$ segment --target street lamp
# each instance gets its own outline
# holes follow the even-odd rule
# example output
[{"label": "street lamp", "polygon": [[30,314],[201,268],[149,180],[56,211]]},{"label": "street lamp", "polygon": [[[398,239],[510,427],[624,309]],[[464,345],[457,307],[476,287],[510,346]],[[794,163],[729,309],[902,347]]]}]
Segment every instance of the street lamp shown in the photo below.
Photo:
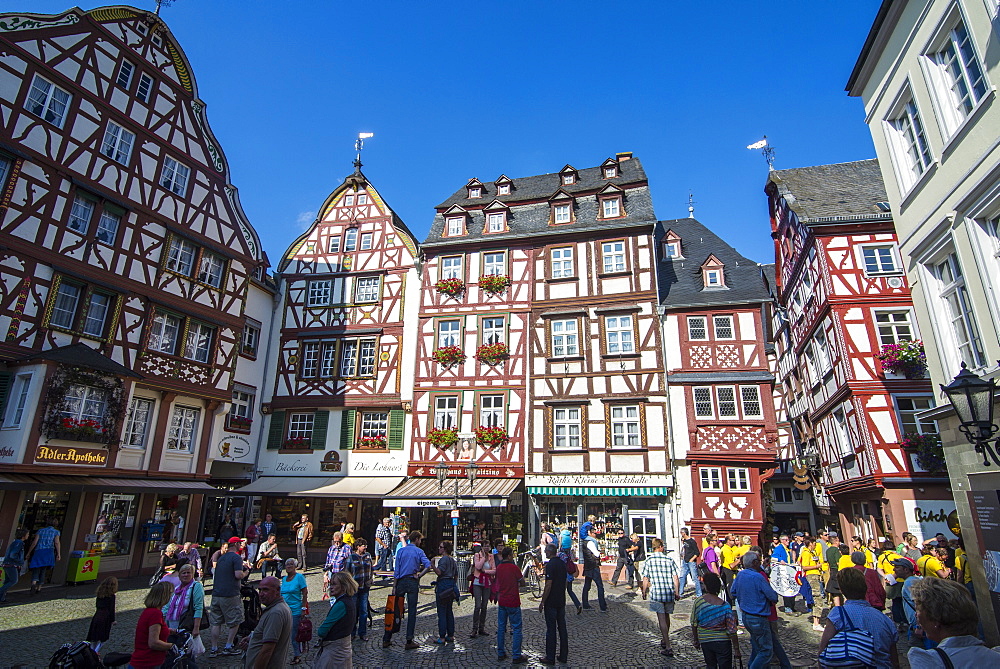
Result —
[{"label": "street lamp", "polygon": [[[443,490],[444,484],[448,477],[449,471],[449,465],[444,462],[438,462],[435,466],[435,474],[439,484],[439,490]],[[461,434],[455,445],[455,451],[456,459],[463,450],[469,450],[470,442],[474,442],[475,434]],[[472,492],[478,471],[478,464],[473,460],[468,463],[465,469],[466,477],[469,482],[469,491]],[[455,480],[452,509],[459,510],[459,487],[460,477],[456,475]],[[453,547],[457,548],[458,538],[458,525],[453,523]],[[466,449],[461,447],[464,442]]]},{"label": "street lamp", "polygon": [[993,422],[994,409],[993,400],[995,385],[994,379],[985,380],[969,370],[963,361],[961,371],[948,386],[941,385],[942,391],[946,394],[960,421],[959,429],[974,446],[976,451],[983,456],[985,466],[990,466],[990,460],[1000,467],[1000,458],[996,450],[997,440],[992,438],[1000,429]]}]

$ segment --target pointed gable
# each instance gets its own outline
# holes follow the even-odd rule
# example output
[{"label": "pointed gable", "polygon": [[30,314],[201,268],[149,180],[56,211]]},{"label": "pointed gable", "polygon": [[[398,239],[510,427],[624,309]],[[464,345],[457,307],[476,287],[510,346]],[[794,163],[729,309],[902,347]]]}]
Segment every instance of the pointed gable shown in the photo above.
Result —
[{"label": "pointed gable", "polygon": [[473,178],[466,184],[467,196],[470,199],[474,199],[483,197],[485,190],[484,185],[477,178]]},{"label": "pointed gable", "polygon": [[567,163],[559,172],[560,178],[560,183],[563,185],[574,185],[579,179],[579,171]]},{"label": "pointed gable", "polygon": [[611,158],[609,158],[600,165],[602,178],[607,179],[616,178],[620,176],[620,169],[618,160]]},{"label": "pointed gable", "polygon": [[704,289],[712,289],[727,288],[725,278],[725,264],[713,252],[701,265],[703,284]]},{"label": "pointed gable", "polygon": [[499,196],[511,195],[515,189],[514,182],[505,175],[501,174],[495,181],[494,184],[496,188],[496,195]]}]

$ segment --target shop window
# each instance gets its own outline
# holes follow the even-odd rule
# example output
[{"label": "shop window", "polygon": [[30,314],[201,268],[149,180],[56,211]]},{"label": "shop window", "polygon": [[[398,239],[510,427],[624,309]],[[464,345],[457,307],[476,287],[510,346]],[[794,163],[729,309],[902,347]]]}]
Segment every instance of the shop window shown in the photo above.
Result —
[{"label": "shop window", "polygon": [[135,517],[137,510],[137,501],[138,495],[122,493],[103,493],[94,533],[99,541],[91,545],[91,549],[103,556],[128,555],[131,551],[132,540],[135,530]]},{"label": "shop window", "polygon": [[66,530],[66,517],[72,494],[68,492],[42,491],[33,492],[29,490],[25,495],[16,526],[29,531],[32,535],[40,529],[48,524],[48,519],[52,519],[53,526],[61,530]]}]

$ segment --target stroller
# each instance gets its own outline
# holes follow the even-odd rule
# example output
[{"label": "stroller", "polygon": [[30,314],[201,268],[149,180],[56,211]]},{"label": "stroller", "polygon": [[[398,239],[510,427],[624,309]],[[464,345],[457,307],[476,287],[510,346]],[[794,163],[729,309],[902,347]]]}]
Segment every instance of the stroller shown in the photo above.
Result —
[{"label": "stroller", "polygon": [[[180,629],[168,636],[167,640],[174,644],[174,648],[168,652],[161,669],[197,669],[198,665],[195,658],[191,652],[191,645],[193,641],[192,635],[185,630]],[[106,655],[101,666],[108,669],[127,666],[131,659],[131,653],[110,652]]]},{"label": "stroller", "polygon": [[253,586],[241,586],[240,593],[244,610],[244,620],[240,625],[238,631],[239,636],[247,636],[251,634],[256,627],[262,612],[262,608],[257,591]]}]

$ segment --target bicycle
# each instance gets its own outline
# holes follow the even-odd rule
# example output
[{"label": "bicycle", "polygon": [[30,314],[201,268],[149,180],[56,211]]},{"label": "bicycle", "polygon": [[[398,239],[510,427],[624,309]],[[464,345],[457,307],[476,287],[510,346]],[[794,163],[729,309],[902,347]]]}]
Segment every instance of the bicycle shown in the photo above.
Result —
[{"label": "bicycle", "polygon": [[518,566],[526,583],[529,596],[535,599],[539,599],[542,594],[543,586],[541,576],[543,568],[542,562],[540,556],[540,550],[537,546],[536,548],[517,554],[516,558]]}]

